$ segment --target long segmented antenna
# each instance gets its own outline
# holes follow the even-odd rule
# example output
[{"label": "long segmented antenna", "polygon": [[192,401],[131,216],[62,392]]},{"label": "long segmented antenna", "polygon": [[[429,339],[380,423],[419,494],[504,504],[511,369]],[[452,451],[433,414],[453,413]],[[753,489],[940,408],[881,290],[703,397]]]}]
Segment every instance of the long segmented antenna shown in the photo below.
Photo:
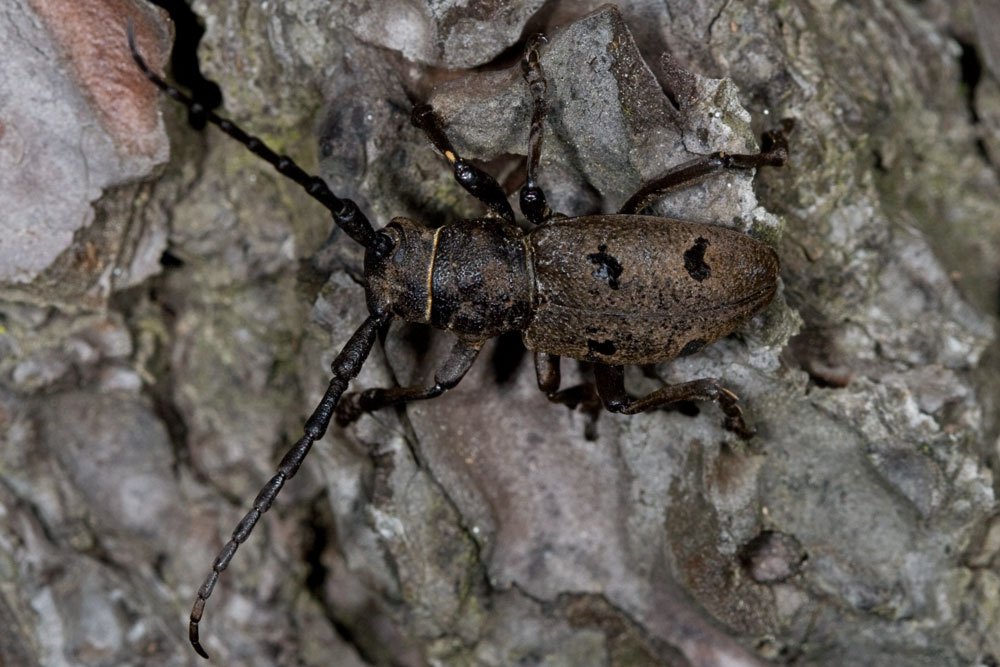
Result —
[{"label": "long segmented antenna", "polygon": [[303,435],[281,460],[274,475],[260,490],[253,503],[253,507],[237,525],[230,539],[223,547],[213,563],[211,571],[199,589],[190,615],[189,630],[189,640],[196,652],[205,659],[209,657],[199,641],[199,626],[207,599],[211,595],[220,575],[230,563],[239,546],[247,539],[260,518],[271,506],[286,481],[295,475],[314,442],[323,437],[339,402],[351,379],[357,376],[370,353],[379,328],[390,321],[391,314],[369,315],[344,346],[332,364],[332,377],[323,398],[305,423]]},{"label": "long segmented antenna", "polygon": [[392,241],[387,235],[376,232],[367,218],[352,200],[338,198],[320,177],[308,173],[287,156],[277,154],[260,139],[246,132],[230,121],[219,116],[189,96],[172,86],[150,69],[138,51],[135,43],[133,22],[130,17],[127,24],[127,38],[132,57],[145,77],[172,99],[184,105],[192,116],[197,116],[214,125],[271,165],[282,175],[294,181],[331,212],[336,224],[358,243],[380,255],[387,255],[392,250]]},{"label": "long segmented antenna", "polygon": [[[323,437],[339,402],[350,381],[357,376],[370,353],[379,329],[393,318],[391,314],[372,312],[341,350],[332,364],[332,378],[322,399],[304,425],[302,436],[280,461],[276,472],[257,494],[252,508],[237,525],[230,539],[223,547],[213,563],[211,571],[199,588],[190,614],[189,639],[195,651],[204,658],[210,657],[200,643],[199,628],[205,606],[222,572],[228,567],[238,548],[249,536],[261,517],[271,506],[285,483],[296,474],[315,441]],[[311,196],[330,210],[337,225],[353,239],[375,254],[385,256],[392,250],[393,242],[387,234],[374,231],[369,221],[351,200],[337,198],[319,177],[308,174],[288,157],[278,155],[258,138],[247,133],[231,122],[220,117],[187,95],[168,84],[148,67],[139,53],[135,44],[133,23],[130,18],[127,24],[128,44],[134,60],[145,76],[171,98],[185,105],[191,114],[201,117],[238,141],[270,164],[281,174],[295,181]]]}]

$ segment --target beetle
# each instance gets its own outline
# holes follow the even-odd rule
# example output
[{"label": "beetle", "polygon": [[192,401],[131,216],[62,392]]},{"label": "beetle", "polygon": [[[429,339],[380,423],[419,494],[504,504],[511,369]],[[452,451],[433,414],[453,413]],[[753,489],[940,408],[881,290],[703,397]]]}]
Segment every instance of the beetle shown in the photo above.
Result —
[{"label": "beetle", "polygon": [[[136,48],[131,21],[126,31],[132,57],[143,74],[169,97],[186,106],[190,114],[216,126],[300,186],[330,211],[336,225],[365,249],[364,275],[368,316],[336,356],[328,388],[303,427],[303,435],[285,455],[213,563],[211,571],[199,589],[190,615],[189,640],[200,656],[208,657],[199,640],[199,623],[219,577],[287,481],[295,475],[315,441],[322,438],[334,417],[342,426],[383,407],[436,397],[460,382],[486,341],[507,332],[520,332],[525,346],[534,352],[538,386],[551,402],[630,415],[681,401],[716,401],[725,415],[725,427],[742,437],[751,437],[736,396],[713,377],[665,386],[641,398],[632,398],[624,388],[623,366],[653,364],[692,354],[738,328],[772,301],[777,289],[778,256],[770,246],[743,233],[716,225],[642,215],[662,195],[726,170],[785,165],[792,120],[763,135],[759,154],[714,153],[677,166],[640,188],[615,214],[568,217],[551,210],[537,181],[547,107],[546,82],[539,56],[546,37],[539,34],[528,41],[520,67],[532,99],[525,183],[519,193],[520,210],[532,229],[519,228],[505,193],[494,178],[458,154],[445,133],[443,122],[428,104],[416,104],[410,118],[448,162],[458,183],[487,207],[487,215],[431,228],[399,216],[377,231],[353,201],[337,197],[320,177],[308,174],[293,161],[172,86],[149,68]],[[457,340],[430,385],[371,389],[356,393],[344,393],[371,353],[378,331],[395,318],[453,332]],[[596,382],[561,388],[560,357],[592,362]]]}]

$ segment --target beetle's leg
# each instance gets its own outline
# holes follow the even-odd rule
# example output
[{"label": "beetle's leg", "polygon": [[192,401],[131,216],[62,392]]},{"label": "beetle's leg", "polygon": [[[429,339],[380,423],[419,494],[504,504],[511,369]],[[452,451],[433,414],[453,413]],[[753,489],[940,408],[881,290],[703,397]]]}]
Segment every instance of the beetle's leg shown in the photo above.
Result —
[{"label": "beetle's leg", "polygon": [[371,412],[390,405],[417,400],[422,400],[436,397],[457,385],[467,372],[475,360],[480,350],[480,346],[471,346],[459,340],[454,345],[443,365],[435,373],[435,383],[428,387],[416,386],[388,388],[375,388],[346,395],[337,408],[337,420],[340,425],[346,425],[358,419],[363,413]]},{"label": "beetle's leg", "polygon": [[743,438],[753,437],[754,431],[745,424],[737,396],[713,378],[705,378],[675,385],[667,385],[641,398],[636,399],[629,396],[624,388],[624,375],[622,366],[596,365],[595,370],[597,389],[606,409],[612,412],[627,414],[635,414],[680,401],[716,401],[726,416],[725,427]]},{"label": "beetle's leg", "polygon": [[538,386],[551,402],[565,405],[571,409],[580,409],[588,418],[585,433],[586,439],[593,440],[596,436],[596,421],[600,412],[601,400],[593,383],[583,383],[560,390],[561,378],[560,364],[561,358],[556,355],[536,351],[534,359]]},{"label": "beetle's leg", "polygon": [[172,99],[184,105],[192,116],[206,121],[214,125],[271,165],[282,175],[295,182],[330,211],[336,224],[358,243],[380,254],[388,254],[392,249],[392,242],[388,235],[375,231],[367,218],[352,200],[338,198],[320,177],[309,174],[287,156],[277,154],[260,139],[246,132],[229,120],[219,116],[194,99],[173,87],[151,70],[138,52],[135,42],[132,22],[130,18],[127,27],[127,40],[133,59],[146,78]]},{"label": "beetle's leg", "polygon": [[537,34],[529,40],[522,63],[522,71],[533,100],[533,110],[529,134],[526,181],[520,192],[520,208],[523,215],[534,225],[541,225],[548,221],[553,215],[542,189],[537,185],[536,178],[541,152],[543,136],[543,123],[548,111],[548,105],[545,99],[547,84],[540,62],[539,45],[547,40],[543,34]]},{"label": "beetle's leg", "polygon": [[342,349],[332,364],[332,377],[323,398],[305,424],[303,435],[281,460],[276,473],[259,492],[254,501],[253,507],[239,523],[212,565],[212,570],[199,589],[190,615],[189,639],[196,652],[204,658],[209,658],[199,641],[199,623],[202,617],[205,605],[223,571],[229,564],[238,548],[248,537],[263,513],[269,509],[286,481],[294,476],[315,441],[323,437],[341,397],[352,378],[356,377],[369,355],[380,327],[389,321],[390,316],[370,315]]},{"label": "beetle's leg", "polygon": [[455,179],[458,183],[487,207],[491,213],[510,222],[514,222],[514,214],[501,187],[493,177],[457,154],[445,133],[440,119],[428,103],[415,105],[411,114],[411,122],[425,133],[438,151],[442,154],[451,165]]},{"label": "beetle's leg", "polygon": [[663,196],[672,191],[693,185],[710,176],[728,169],[750,169],[766,166],[781,166],[786,163],[788,156],[788,146],[787,137],[794,127],[794,120],[785,118],[776,129],[766,132],[761,139],[761,152],[754,154],[734,154],[719,152],[690,161],[672,168],[655,180],[643,186],[624,203],[619,212],[623,214],[637,214]]}]

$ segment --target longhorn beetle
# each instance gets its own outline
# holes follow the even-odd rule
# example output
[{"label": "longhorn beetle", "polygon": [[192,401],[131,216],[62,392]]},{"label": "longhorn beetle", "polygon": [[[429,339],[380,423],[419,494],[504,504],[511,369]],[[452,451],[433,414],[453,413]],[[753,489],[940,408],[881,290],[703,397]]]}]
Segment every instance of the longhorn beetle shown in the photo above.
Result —
[{"label": "longhorn beetle", "polygon": [[[199,623],[218,578],[288,479],[295,475],[314,442],[323,436],[333,417],[343,426],[367,412],[409,401],[433,398],[456,385],[470,368],[485,341],[508,331],[521,331],[525,346],[534,351],[538,385],[550,401],[574,407],[602,406],[611,412],[634,414],[679,401],[717,401],[725,416],[725,427],[742,437],[751,437],[736,396],[712,377],[664,387],[636,400],[625,391],[622,366],[650,364],[692,354],[736,329],[771,302],[777,287],[778,258],[773,248],[740,232],[719,226],[642,215],[642,211],[666,193],[726,170],[785,165],[788,156],[787,137],[794,123],[787,119],[763,136],[761,152],[754,154],[714,153],[674,167],[633,194],[616,214],[567,217],[551,210],[537,181],[546,113],[546,81],[540,62],[541,34],[529,40],[521,66],[533,103],[528,142],[526,182],[520,191],[520,210],[532,227],[527,233],[514,224],[514,212],[497,180],[457,154],[430,105],[418,104],[410,117],[448,162],[458,183],[488,208],[486,216],[431,228],[399,216],[377,232],[352,200],[338,198],[321,179],[168,84],[148,67],[136,48],[131,21],[126,28],[132,57],[145,76],[166,94],[226,133],[301,187],[330,211],[336,225],[365,248],[364,272],[368,316],[332,362],[332,377],[322,399],[305,423],[303,435],[287,453],[221,551],[198,592],[190,615],[189,638],[198,655],[208,657],[199,640]],[[457,340],[430,386],[379,388],[343,394],[370,354],[379,329],[395,318],[452,331]],[[564,356],[593,363],[596,382],[560,389],[560,358]]]}]

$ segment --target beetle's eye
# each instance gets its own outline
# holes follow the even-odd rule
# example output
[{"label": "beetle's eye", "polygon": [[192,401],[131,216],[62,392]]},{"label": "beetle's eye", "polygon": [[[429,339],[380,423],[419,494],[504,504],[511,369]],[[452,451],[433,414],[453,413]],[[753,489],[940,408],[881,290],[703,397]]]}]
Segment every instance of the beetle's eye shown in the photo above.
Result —
[{"label": "beetle's eye", "polygon": [[406,242],[404,236],[400,236],[396,241],[396,248],[392,260],[394,264],[401,264],[405,261],[406,251]]}]

